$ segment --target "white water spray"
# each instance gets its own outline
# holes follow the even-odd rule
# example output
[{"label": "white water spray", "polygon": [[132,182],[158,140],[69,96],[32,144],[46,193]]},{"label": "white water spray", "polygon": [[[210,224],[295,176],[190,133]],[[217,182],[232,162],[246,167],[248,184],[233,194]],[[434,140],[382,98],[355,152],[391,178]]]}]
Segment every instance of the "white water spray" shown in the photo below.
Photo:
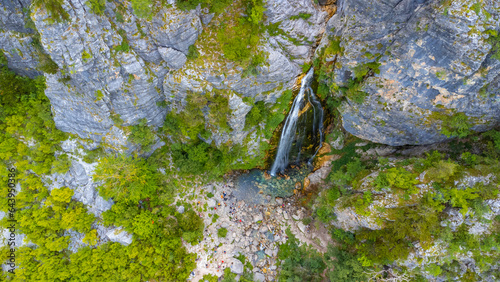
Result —
[{"label": "white water spray", "polygon": [[[308,103],[312,106],[314,115],[313,120],[313,131],[318,130],[320,136],[319,145],[313,156],[309,160],[309,164],[321,147],[323,140],[323,110],[320,103],[314,94],[310,86],[315,69],[311,68],[303,79],[301,85],[301,87],[294,101],[290,112],[286,119],[281,135],[275,160],[270,171],[270,175],[274,176],[279,172],[283,172],[289,163],[289,157],[291,148],[297,134],[297,124],[301,112]],[[300,148],[298,157],[300,159]],[[307,95],[307,101],[306,98],[306,93]]]}]

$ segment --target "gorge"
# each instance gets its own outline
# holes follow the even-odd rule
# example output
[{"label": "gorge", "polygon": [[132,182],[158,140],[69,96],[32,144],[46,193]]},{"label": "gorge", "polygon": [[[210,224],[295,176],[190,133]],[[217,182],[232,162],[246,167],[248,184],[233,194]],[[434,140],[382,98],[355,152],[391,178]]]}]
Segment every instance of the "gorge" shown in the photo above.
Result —
[{"label": "gorge", "polygon": [[[493,0],[109,0],[0,0],[0,178],[7,184],[0,187],[2,281],[373,281],[498,281],[500,277],[500,1]],[[8,230],[12,217],[17,221],[15,231]],[[10,253],[15,253],[15,262],[8,262]]]}]

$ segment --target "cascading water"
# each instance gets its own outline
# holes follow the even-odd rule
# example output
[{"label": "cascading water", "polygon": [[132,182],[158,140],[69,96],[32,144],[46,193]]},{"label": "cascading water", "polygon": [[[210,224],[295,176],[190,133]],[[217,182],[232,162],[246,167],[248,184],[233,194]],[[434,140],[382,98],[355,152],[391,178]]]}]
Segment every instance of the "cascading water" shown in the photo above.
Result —
[{"label": "cascading water", "polygon": [[[301,85],[299,92],[293,102],[291,110],[285,121],[281,135],[275,160],[270,171],[270,175],[274,176],[278,173],[283,172],[289,163],[290,156],[293,156],[291,147],[295,147],[296,153],[295,161],[299,163],[303,149],[304,139],[308,138],[313,145],[316,144],[317,148],[308,160],[309,165],[323,144],[323,109],[320,103],[316,97],[310,86],[315,69],[311,68],[303,79]],[[310,115],[312,107],[312,117]]]}]

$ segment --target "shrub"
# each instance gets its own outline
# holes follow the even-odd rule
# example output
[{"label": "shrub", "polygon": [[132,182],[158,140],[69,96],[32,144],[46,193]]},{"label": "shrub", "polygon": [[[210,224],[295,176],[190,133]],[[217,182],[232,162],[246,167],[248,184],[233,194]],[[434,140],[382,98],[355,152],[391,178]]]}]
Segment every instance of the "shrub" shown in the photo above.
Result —
[{"label": "shrub", "polygon": [[321,254],[306,244],[299,246],[298,241],[288,228],[285,232],[289,238],[285,243],[279,246],[278,258],[281,262],[282,269],[279,274],[278,281],[322,281],[321,274],[324,270],[326,266],[324,262]]},{"label": "shrub", "polygon": [[144,119],[139,120],[139,124],[135,125],[131,127],[131,133],[128,137],[129,141],[135,144],[140,144],[143,150],[147,152],[151,151],[151,146],[155,144],[156,140],[156,136],[153,131],[148,125],[147,127],[147,121],[144,117]]},{"label": "shrub", "polygon": [[57,22],[67,21],[70,20],[70,16],[66,10],[61,5],[65,2],[62,0],[33,0],[32,4],[36,7],[40,8],[43,7],[50,13],[51,17],[48,17],[50,21],[54,20]]},{"label": "shrub", "polygon": [[291,20],[303,19],[305,20],[309,19],[312,15],[312,14],[300,12],[298,15],[291,16],[290,19]]},{"label": "shrub", "polygon": [[451,116],[445,116],[442,120],[442,126],[441,133],[448,137],[452,137],[457,136],[461,138],[465,137],[470,134],[470,129],[472,125],[469,119],[465,113],[456,113]]},{"label": "shrub", "polygon": [[89,2],[87,2],[87,5],[89,5],[94,13],[98,15],[102,15],[104,13],[106,0],[89,0]]},{"label": "shrub", "polygon": [[500,60],[500,36],[496,30],[487,30],[486,33],[489,34],[488,43],[492,46],[491,53],[492,53],[492,57],[498,60]]},{"label": "shrub", "polygon": [[415,179],[416,175],[412,173],[401,167],[395,167],[389,169],[384,172],[380,172],[374,182],[375,186],[379,189],[392,187],[404,190],[408,190],[411,193],[415,193],[419,191],[415,186],[419,181]]},{"label": "shrub", "polygon": [[440,161],[436,163],[433,167],[429,169],[425,177],[431,180],[443,182],[447,182],[457,171],[459,167],[460,166],[454,163],[455,162],[440,160]]},{"label": "shrub", "polygon": [[218,237],[223,238],[225,238],[227,234],[227,232],[228,232],[226,228],[219,228],[217,232],[218,236]]},{"label": "shrub", "polygon": [[196,47],[195,45],[190,45],[188,51],[187,58],[188,60],[193,59],[194,59],[198,58],[199,54],[199,52]]},{"label": "shrub", "polygon": [[122,41],[120,45],[114,47],[113,49],[118,52],[118,51],[125,52],[129,52],[130,50],[128,38],[126,37],[126,33],[123,29],[119,29],[118,32],[120,35],[122,39]]},{"label": "shrub", "polygon": [[367,278],[365,274],[365,270],[355,254],[353,254],[348,251],[329,245],[325,257],[330,257],[327,261],[327,265],[333,270],[328,272],[328,278],[332,281],[342,281],[351,282],[366,281]]},{"label": "shrub", "polygon": [[134,11],[135,14],[140,18],[147,18],[151,17],[152,9],[152,1],[150,0],[132,0],[132,7]]}]

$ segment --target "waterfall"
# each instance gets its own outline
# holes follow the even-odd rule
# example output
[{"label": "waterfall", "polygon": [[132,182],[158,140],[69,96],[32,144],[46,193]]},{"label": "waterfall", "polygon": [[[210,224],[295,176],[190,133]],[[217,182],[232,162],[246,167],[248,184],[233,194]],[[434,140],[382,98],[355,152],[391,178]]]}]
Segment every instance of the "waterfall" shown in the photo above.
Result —
[{"label": "waterfall", "polygon": [[310,164],[322,145],[323,139],[323,110],[319,101],[316,97],[310,86],[315,69],[311,68],[302,80],[301,87],[298,94],[293,102],[292,107],[286,119],[282,130],[275,160],[269,173],[274,176],[279,172],[283,172],[288,165],[293,144],[298,150],[296,160],[297,163],[300,159],[302,152],[301,148],[306,137],[307,128],[310,124],[310,108],[312,108],[312,127],[311,142],[315,143],[319,143],[316,150],[309,159],[308,162]]}]

